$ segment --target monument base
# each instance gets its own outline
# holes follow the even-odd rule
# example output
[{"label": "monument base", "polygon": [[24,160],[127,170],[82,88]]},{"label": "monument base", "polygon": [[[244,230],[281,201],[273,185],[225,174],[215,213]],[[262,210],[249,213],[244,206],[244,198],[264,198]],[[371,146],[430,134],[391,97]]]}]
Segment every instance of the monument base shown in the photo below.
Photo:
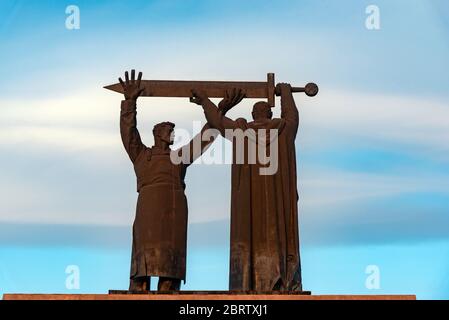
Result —
[{"label": "monument base", "polygon": [[109,294],[3,294],[3,300],[156,300],[181,300],[200,301],[213,300],[217,301],[224,300],[236,301],[255,300],[280,300],[289,301],[312,300],[416,300],[416,295],[313,295],[309,292],[261,293],[253,293],[205,291],[186,291],[165,293],[153,292],[136,294],[124,291],[111,290]]}]

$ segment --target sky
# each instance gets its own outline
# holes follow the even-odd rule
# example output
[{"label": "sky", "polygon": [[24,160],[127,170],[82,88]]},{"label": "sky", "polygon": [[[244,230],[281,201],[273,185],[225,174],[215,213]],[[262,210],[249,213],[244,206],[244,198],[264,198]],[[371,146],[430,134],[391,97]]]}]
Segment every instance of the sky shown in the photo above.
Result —
[{"label": "sky", "polygon": [[[421,299],[449,299],[449,104],[449,6],[446,0],[268,1],[144,0],[117,1],[1,0],[0,5],[0,295],[13,292],[48,293],[104,293],[111,289],[126,289],[128,285],[132,226],[137,196],[134,173],[119,136],[120,95],[103,89],[132,67],[143,72],[145,79],[233,80],[264,81],[268,72],[275,72],[277,81],[299,86],[314,81],[320,86],[320,94],[313,98],[295,95],[300,114],[300,126],[296,142],[297,152],[301,253],[304,288],[318,294],[415,294]],[[226,290],[228,282],[230,191],[230,165],[191,165],[186,178],[189,214],[187,282],[183,289]],[[139,100],[138,126],[145,144],[153,144],[151,129],[155,123],[170,120],[179,128],[196,134],[193,121],[205,121],[202,109],[185,99],[143,98]],[[80,29],[66,29],[66,7],[74,4],[80,9]],[[368,5],[379,7],[380,30],[369,30],[365,25]],[[253,100],[245,101],[228,113],[231,118],[249,117]],[[79,267],[79,288],[67,287],[67,266]],[[367,286],[370,266],[378,267],[380,284],[376,289]],[[230,149],[224,140],[217,140],[219,147]]]}]

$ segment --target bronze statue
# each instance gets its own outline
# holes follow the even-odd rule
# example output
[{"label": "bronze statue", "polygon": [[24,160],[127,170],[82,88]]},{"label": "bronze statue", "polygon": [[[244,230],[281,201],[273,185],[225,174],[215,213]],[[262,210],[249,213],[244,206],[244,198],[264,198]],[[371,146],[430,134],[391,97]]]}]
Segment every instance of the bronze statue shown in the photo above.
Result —
[{"label": "bronze statue", "polygon": [[[133,237],[130,282],[129,291],[149,291],[151,276],[159,276],[158,291],[171,291],[180,289],[181,280],[185,281],[186,269],[187,208],[187,200],[184,192],[185,186],[184,180],[188,166],[207,149],[214,139],[214,135],[210,141],[202,141],[201,137],[204,131],[210,128],[208,124],[203,127],[202,131],[185,146],[177,150],[170,149],[174,139],[174,124],[170,122],[164,122],[155,125],[153,130],[155,145],[150,148],[143,144],[136,126],[136,99],[145,91],[141,86],[142,72],[135,80],[135,71],[131,70],[131,79],[126,71],[125,80],[119,79],[125,98],[121,104],[120,127],[121,137],[125,148],[134,166],[134,170],[137,178],[137,190],[139,194],[137,204],[135,221],[133,227]],[[236,91],[220,102],[220,112],[224,114],[235,104],[239,103],[243,97],[240,91]],[[171,157],[174,153],[178,155],[186,152],[190,161],[174,164]],[[195,139],[200,139],[200,150],[194,150]]]},{"label": "bronze statue", "polygon": [[[253,163],[244,157],[243,162],[235,161],[235,151],[242,146],[232,137],[234,152],[234,161],[232,169],[230,285],[230,289],[236,291],[302,290],[299,248],[295,140],[299,122],[298,111],[291,93],[302,92],[312,97],[318,93],[318,87],[311,82],[304,87],[292,87],[288,84],[275,85],[274,74],[268,73],[266,82],[195,81],[141,80],[141,72],[136,81],[134,69],[129,80],[126,72],[126,82],[122,81],[104,88],[125,94],[125,99],[122,103],[121,122],[121,132],[124,145],[134,165],[139,195],[136,217],[133,229],[133,246],[130,290],[148,290],[151,276],[160,276],[158,290],[179,290],[181,280],[185,280],[187,206],[184,191],[184,178],[188,165],[203,153],[216,136],[215,132],[208,141],[201,141],[202,134],[209,128],[216,128],[227,139],[226,130],[239,130],[244,133],[243,147],[251,155],[251,147],[254,143],[265,151],[270,147],[270,155],[276,157],[276,170],[268,174],[261,174],[267,163],[258,160]],[[136,125],[136,99],[140,96],[179,97],[190,97],[192,102],[202,105],[208,122],[199,135],[183,148],[173,151],[169,149],[173,141],[173,124],[167,121],[154,127],[155,146],[148,148],[142,144]],[[257,102],[253,108],[253,122],[241,118],[234,121],[225,117],[225,113],[245,98],[266,98],[268,102]],[[281,119],[272,119],[271,109],[274,105],[276,95],[281,97]],[[191,162],[177,164],[171,161],[171,155],[186,152]],[[217,108],[208,98],[224,97]],[[193,151],[196,139],[200,139],[200,150]],[[273,153],[272,145],[278,146]]]},{"label": "bronze statue", "polygon": [[[266,102],[259,102],[254,105],[252,115],[254,121],[249,122],[244,119],[231,120],[221,113],[203,90],[193,90],[193,102],[202,106],[209,124],[220,131],[223,136],[227,137],[226,131],[240,129],[244,132],[251,130],[264,133],[270,130],[275,130],[277,134],[278,151],[276,155],[278,163],[278,170],[270,175],[260,175],[260,169],[265,166],[260,163],[235,163],[235,154],[232,169],[231,230],[230,265],[230,290],[241,291],[302,291],[299,245],[298,224],[298,202],[295,142],[299,121],[298,111],[291,92],[305,91],[310,97],[317,93],[318,87],[311,83],[301,90],[293,90],[289,84],[277,84],[275,93],[281,96],[281,119],[272,119],[271,105]],[[270,138],[255,142],[264,147],[273,142]],[[233,138],[234,154],[237,147]],[[247,141],[244,149],[248,149]]]}]

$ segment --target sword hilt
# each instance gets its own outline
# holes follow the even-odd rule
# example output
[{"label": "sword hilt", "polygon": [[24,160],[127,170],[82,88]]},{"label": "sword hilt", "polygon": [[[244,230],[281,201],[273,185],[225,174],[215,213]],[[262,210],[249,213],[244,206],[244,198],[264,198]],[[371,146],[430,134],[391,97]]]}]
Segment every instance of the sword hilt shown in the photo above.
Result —
[{"label": "sword hilt", "polygon": [[[317,95],[319,91],[319,87],[314,83],[309,83],[304,87],[292,87],[292,88],[291,92],[294,93],[304,92],[307,96],[312,97],[316,96]],[[279,83],[276,87],[275,92],[276,96],[280,96],[281,94]]]}]

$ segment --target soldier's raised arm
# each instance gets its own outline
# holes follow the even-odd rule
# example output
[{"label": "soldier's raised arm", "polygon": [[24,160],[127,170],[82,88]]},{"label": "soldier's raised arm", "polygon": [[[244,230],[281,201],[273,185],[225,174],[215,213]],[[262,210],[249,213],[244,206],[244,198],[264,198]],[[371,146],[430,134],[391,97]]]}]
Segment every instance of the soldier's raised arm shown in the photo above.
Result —
[{"label": "soldier's raised arm", "polygon": [[140,88],[142,73],[140,72],[136,81],[135,76],[135,70],[131,70],[131,79],[129,79],[128,71],[125,74],[125,82],[119,77],[119,81],[123,88],[124,92],[125,100],[123,100],[121,104],[120,123],[120,131],[123,144],[132,162],[134,162],[142,151],[147,147],[142,143],[140,135],[137,128],[137,122],[136,115],[137,117],[136,104],[137,99],[145,89]]},{"label": "soldier's raised arm", "polygon": [[293,97],[291,85],[286,83],[281,83],[277,85],[277,87],[281,94],[281,118],[285,120],[287,126],[294,130],[295,134],[299,124],[299,113],[295,102]]}]

